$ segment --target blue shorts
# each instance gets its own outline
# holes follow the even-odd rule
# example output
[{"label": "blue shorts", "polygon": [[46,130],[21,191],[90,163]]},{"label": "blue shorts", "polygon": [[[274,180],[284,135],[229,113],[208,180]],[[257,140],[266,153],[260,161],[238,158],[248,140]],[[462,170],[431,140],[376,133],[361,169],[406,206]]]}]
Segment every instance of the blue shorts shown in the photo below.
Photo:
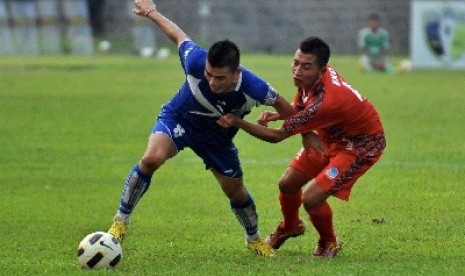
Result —
[{"label": "blue shorts", "polygon": [[231,140],[227,142],[217,143],[212,143],[211,139],[212,135],[209,135],[202,140],[203,135],[197,129],[197,132],[192,134],[195,130],[184,128],[180,123],[173,119],[165,116],[161,118],[159,117],[151,132],[154,133],[164,133],[172,140],[178,152],[182,151],[186,147],[191,148],[203,161],[206,166],[206,170],[212,168],[224,176],[231,178],[240,178],[243,174],[238,155],[238,150]]}]

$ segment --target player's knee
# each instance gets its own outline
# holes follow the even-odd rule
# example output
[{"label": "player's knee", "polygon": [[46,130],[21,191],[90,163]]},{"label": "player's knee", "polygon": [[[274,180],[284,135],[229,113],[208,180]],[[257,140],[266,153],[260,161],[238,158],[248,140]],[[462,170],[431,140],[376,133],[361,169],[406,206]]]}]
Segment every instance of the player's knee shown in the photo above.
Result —
[{"label": "player's knee", "polygon": [[302,196],[302,204],[307,213],[309,213],[316,207],[317,203],[314,197],[313,196],[306,193],[303,193]]},{"label": "player's knee", "polygon": [[140,163],[144,171],[153,172],[158,169],[161,165],[163,165],[166,160],[164,157],[157,154],[145,154],[141,159]]},{"label": "player's knee", "polygon": [[239,180],[228,179],[227,181],[219,181],[222,189],[225,194],[231,201],[232,202],[237,205],[241,205],[245,204],[248,200],[249,198],[248,193],[242,182]]},{"label": "player's knee", "polygon": [[242,191],[236,191],[232,193],[228,195],[227,195],[230,200],[235,204],[240,206],[245,204],[248,202],[248,198],[246,194],[241,192]]},{"label": "player's knee", "polygon": [[278,182],[279,191],[286,194],[290,193],[294,193],[298,191],[302,187],[296,185],[290,181],[288,177],[284,176],[280,178]]},{"label": "player's knee", "polygon": [[285,193],[289,193],[291,192],[289,186],[288,182],[284,179],[282,178],[278,181],[278,185],[280,192]]},{"label": "player's knee", "polygon": [[302,204],[307,212],[309,213],[324,202],[325,201],[326,201],[329,195],[325,192],[314,182],[310,183],[306,190],[302,193]]}]

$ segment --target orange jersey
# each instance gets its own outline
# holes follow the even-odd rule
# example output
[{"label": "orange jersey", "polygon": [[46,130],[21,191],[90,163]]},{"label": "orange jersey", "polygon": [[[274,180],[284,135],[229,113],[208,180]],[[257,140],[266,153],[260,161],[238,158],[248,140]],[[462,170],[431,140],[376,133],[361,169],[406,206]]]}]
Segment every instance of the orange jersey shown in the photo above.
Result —
[{"label": "orange jersey", "polygon": [[362,140],[366,137],[374,135],[383,132],[383,128],[378,114],[373,105],[355,89],[349,84],[331,67],[328,65],[321,77],[315,84],[311,90],[299,89],[296,94],[294,99],[293,104],[300,112],[287,118],[284,123],[283,127],[290,133],[294,134],[301,133],[305,133],[316,130],[326,144],[337,143],[365,146]]},{"label": "orange jersey", "polygon": [[288,132],[293,134],[310,132],[316,130],[322,139],[328,146],[328,152],[321,156],[312,149],[303,149],[291,162],[290,166],[305,174],[310,179],[314,178],[316,182],[324,191],[341,199],[348,200],[353,186],[357,180],[361,176],[378,161],[386,145],[383,128],[378,114],[373,105],[356,90],[347,83],[343,79],[335,70],[328,66],[323,74],[310,91],[302,89],[298,90],[293,103],[300,112],[287,118],[283,126]]}]

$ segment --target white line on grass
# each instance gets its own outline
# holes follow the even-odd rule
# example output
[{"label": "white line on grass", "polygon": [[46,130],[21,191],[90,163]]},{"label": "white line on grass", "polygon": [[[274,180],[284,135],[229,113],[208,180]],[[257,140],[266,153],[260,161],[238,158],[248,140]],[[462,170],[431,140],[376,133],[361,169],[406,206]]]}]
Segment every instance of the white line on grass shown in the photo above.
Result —
[{"label": "white line on grass", "polygon": [[[456,163],[441,161],[413,161],[405,160],[397,161],[385,160],[381,159],[375,166],[393,167],[410,168],[433,168],[456,169],[465,169],[465,164]],[[244,158],[240,160],[242,164],[257,164],[270,165],[283,164],[287,164],[292,160],[285,158],[272,158],[262,159],[248,158]],[[190,157],[188,158],[180,158],[181,162],[190,163],[202,163],[201,159],[197,158]]]}]

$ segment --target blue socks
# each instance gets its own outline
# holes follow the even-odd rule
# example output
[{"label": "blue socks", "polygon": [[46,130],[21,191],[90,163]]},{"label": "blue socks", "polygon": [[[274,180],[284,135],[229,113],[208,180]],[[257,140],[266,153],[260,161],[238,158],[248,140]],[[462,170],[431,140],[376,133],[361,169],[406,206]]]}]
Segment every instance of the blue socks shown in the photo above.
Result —
[{"label": "blue socks", "polygon": [[143,195],[148,189],[150,185],[152,175],[144,175],[140,170],[139,166],[137,164],[130,172],[125,182],[123,189],[123,191],[118,210],[118,216],[125,221],[129,222],[129,217],[132,212],[140,199]]},{"label": "blue socks", "polygon": [[245,234],[247,242],[250,242],[259,238],[258,225],[258,215],[256,211],[256,207],[253,200],[247,192],[247,202],[242,205],[235,204],[234,202],[230,201],[231,208],[235,215],[238,220],[245,230]]}]

